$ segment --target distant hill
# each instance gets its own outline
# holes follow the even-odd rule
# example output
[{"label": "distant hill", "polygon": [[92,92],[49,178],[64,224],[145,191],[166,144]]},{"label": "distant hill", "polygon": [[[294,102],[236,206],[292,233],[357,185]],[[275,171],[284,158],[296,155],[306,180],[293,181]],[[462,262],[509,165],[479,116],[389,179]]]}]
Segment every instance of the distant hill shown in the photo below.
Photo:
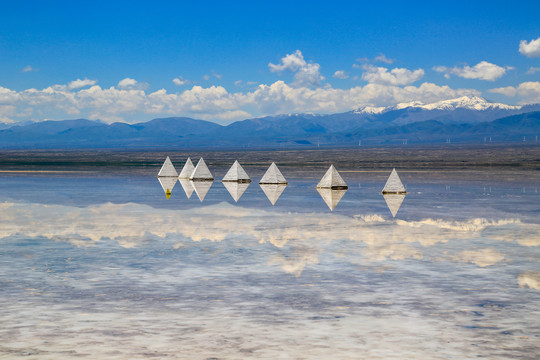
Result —
[{"label": "distant hill", "polygon": [[48,121],[22,126],[15,126],[0,131],[0,148],[101,148],[134,147],[142,148],[178,146],[184,138],[205,133],[213,130],[222,126],[212,122],[187,118],[174,117],[155,119],[148,122],[130,125],[125,123],[106,124],[101,122],[82,119],[59,121]]},{"label": "distant hill", "polygon": [[463,97],[430,104],[424,104],[417,102],[400,104],[383,108],[365,107],[349,112],[328,115],[298,114],[279,115],[238,121],[224,127],[212,122],[182,117],[162,118],[135,124],[118,123],[106,124],[102,122],[82,119],[59,121],[47,121],[0,129],[0,149],[96,148],[245,148],[327,146],[356,146],[360,142],[367,145],[409,143],[443,143],[447,141],[462,143],[479,143],[484,141],[501,142],[522,141],[524,136],[531,140],[540,134],[539,114],[540,105],[514,106],[488,102],[480,97]]}]

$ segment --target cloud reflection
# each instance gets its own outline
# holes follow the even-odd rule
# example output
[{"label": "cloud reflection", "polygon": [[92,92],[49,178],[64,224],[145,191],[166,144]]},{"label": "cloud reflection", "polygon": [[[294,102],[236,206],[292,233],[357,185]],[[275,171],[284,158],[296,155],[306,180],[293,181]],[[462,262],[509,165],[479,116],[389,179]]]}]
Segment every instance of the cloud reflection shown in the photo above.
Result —
[{"label": "cloud reflection", "polygon": [[[296,256],[287,257],[273,256],[272,263],[280,265],[284,271],[298,275],[307,264],[317,263],[319,254],[327,243],[338,241],[362,244],[358,254],[364,263],[388,260],[423,259],[425,249],[439,243],[446,244],[450,242],[485,237],[488,241],[503,240],[492,237],[499,231],[515,234],[513,240],[525,246],[539,246],[537,236],[540,230],[540,224],[524,224],[515,219],[490,220],[486,219],[473,219],[465,221],[447,221],[439,219],[426,219],[417,221],[387,220],[376,214],[351,217],[324,213],[288,213],[241,207],[224,203],[198,208],[174,210],[153,208],[143,204],[115,204],[109,203],[81,208],[62,205],[25,204],[20,203],[0,203],[0,238],[19,236],[34,238],[43,237],[59,241],[68,241],[76,246],[90,246],[99,241],[110,239],[125,247],[136,247],[159,238],[170,238],[177,243],[191,241],[207,241],[218,242],[230,239],[271,245],[277,248],[285,248]],[[445,258],[453,261],[469,262],[481,267],[491,266],[504,260],[505,254],[490,248],[482,250],[463,250]]]}]

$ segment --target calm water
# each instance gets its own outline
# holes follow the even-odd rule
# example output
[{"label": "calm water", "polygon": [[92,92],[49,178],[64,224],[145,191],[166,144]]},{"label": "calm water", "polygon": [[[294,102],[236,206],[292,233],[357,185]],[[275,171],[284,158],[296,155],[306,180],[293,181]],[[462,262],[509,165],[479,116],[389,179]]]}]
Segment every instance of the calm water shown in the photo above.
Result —
[{"label": "calm water", "polygon": [[[540,188],[538,172],[454,171],[399,171],[409,193],[404,199],[390,199],[395,218],[380,192],[390,172],[342,172],[349,189],[345,194],[326,195],[333,212],[314,187],[326,169],[282,171],[290,181],[279,197],[269,189],[274,206],[257,183],[264,170],[246,169],[255,180],[239,198],[239,189],[231,189],[237,203],[219,180],[213,183],[201,203],[201,188],[188,199],[181,184],[176,182],[168,200],[152,169],[134,173],[97,171],[54,173],[0,173],[0,359],[68,359],[82,357],[94,359],[140,359],[153,358],[182,359],[306,358],[375,359],[470,359],[480,357],[492,359],[536,359],[540,351]],[[212,169],[219,179],[228,169]]]}]

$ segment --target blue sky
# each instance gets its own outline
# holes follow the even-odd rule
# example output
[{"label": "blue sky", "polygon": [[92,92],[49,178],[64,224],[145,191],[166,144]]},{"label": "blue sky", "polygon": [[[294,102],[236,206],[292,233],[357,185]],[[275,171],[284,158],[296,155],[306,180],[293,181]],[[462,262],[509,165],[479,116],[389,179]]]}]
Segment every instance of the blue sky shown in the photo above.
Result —
[{"label": "blue sky", "polygon": [[132,122],[148,120],[160,116],[187,116],[212,120],[224,123],[243,118],[290,112],[309,112],[328,113],[346,111],[363,106],[385,106],[414,100],[429,102],[467,95],[479,95],[493,101],[513,104],[540,103],[540,5],[537,1],[521,2],[468,1],[365,4],[361,2],[260,2],[256,1],[216,2],[141,2],[5,1],[0,4],[0,122],[40,121],[46,119],[86,118]]}]

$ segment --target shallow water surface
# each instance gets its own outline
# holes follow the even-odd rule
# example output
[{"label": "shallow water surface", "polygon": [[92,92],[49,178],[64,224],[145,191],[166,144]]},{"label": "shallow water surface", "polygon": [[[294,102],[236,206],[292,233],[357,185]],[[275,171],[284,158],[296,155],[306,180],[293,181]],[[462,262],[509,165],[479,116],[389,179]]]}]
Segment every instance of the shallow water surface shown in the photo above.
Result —
[{"label": "shallow water surface", "polygon": [[[380,193],[390,171],[341,172],[350,189],[341,194],[321,194],[314,188],[326,169],[285,169],[289,184],[283,189],[263,189],[257,184],[265,169],[246,169],[255,181],[245,188],[227,188],[217,180],[207,190],[195,189],[188,199],[181,183],[174,181],[163,188],[152,170],[134,173],[93,171],[50,173],[1,173],[0,183],[0,359],[68,359],[81,357],[101,359],[200,359],[217,358],[464,359],[482,357],[493,359],[536,359],[540,349],[540,200],[538,174],[533,171],[500,172],[483,170],[441,171],[399,171],[409,193],[403,198],[385,199]],[[217,179],[228,169],[216,169]],[[168,200],[164,190],[172,186]]]}]

